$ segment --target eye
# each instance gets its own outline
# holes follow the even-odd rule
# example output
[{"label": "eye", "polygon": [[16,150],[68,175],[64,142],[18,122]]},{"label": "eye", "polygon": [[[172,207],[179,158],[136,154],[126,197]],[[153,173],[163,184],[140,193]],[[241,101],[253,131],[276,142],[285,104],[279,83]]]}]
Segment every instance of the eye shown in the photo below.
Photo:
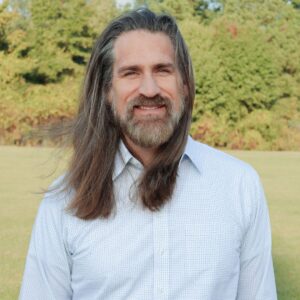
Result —
[{"label": "eye", "polygon": [[122,76],[126,78],[132,78],[138,76],[138,72],[133,70],[129,70],[125,72],[124,72]]},{"label": "eye", "polygon": [[171,73],[171,69],[169,68],[159,68],[158,71],[158,73],[163,75],[167,75]]},{"label": "eye", "polygon": [[136,74],[136,72],[132,71],[127,71],[129,72],[125,72],[124,75],[125,76],[130,76]]}]

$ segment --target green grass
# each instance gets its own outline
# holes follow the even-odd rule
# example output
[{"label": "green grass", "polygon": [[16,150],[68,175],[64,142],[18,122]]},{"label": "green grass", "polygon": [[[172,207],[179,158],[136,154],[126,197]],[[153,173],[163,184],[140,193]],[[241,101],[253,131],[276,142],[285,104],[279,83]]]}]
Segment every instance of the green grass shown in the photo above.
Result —
[{"label": "green grass", "polygon": [[39,148],[22,148],[1,146],[0,149],[0,212],[0,266],[0,300],[8,300],[17,299],[25,261],[31,229],[38,206],[41,200],[43,191],[60,171],[57,168],[57,162],[49,157],[55,152],[51,149]]},{"label": "green grass", "polygon": [[[0,241],[0,284],[0,299],[9,300],[17,298],[23,270],[32,224],[42,195],[36,192],[42,192],[55,177],[62,172],[64,161],[57,169],[57,161],[51,158],[54,152],[52,149],[42,148],[20,148],[4,146],[0,148]],[[295,300],[300,299],[300,152],[243,152],[239,151],[230,153],[250,163],[258,170],[264,184],[270,211],[273,233],[273,252],[279,300]]]}]

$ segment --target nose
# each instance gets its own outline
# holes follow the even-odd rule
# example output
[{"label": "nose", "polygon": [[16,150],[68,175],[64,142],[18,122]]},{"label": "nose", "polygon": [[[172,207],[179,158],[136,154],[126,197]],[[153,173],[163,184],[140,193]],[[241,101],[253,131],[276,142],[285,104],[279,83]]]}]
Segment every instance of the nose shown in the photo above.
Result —
[{"label": "nose", "polygon": [[140,94],[149,98],[153,97],[159,94],[160,93],[160,89],[158,83],[157,85],[156,79],[152,76],[154,75],[145,75],[142,80],[140,84],[139,90]]}]

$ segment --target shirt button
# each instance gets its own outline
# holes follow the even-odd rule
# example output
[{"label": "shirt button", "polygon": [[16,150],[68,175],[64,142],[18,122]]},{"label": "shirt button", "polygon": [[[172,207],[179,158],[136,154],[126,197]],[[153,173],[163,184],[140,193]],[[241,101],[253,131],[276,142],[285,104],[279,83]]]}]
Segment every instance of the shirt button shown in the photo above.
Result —
[{"label": "shirt button", "polygon": [[159,293],[162,295],[164,295],[164,289],[163,288],[159,288]]},{"label": "shirt button", "polygon": [[160,250],[160,255],[163,256],[165,252],[165,251],[162,247]]}]

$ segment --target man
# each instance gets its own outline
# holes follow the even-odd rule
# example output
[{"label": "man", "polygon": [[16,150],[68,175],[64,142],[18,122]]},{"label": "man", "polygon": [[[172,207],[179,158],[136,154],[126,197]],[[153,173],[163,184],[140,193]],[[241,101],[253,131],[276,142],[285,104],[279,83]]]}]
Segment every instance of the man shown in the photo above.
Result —
[{"label": "man", "polygon": [[40,207],[33,230],[19,299],[110,299],[235,300],[275,300],[276,296],[271,251],[271,237],[268,213],[261,184],[255,171],[248,165],[228,155],[192,140],[188,135],[194,98],[194,82],[191,62],[187,48],[174,20],[167,15],[156,15],[147,9],[140,9],[121,16],[108,25],[96,43],[88,65],[78,115],[71,132],[73,140],[74,154],[67,173],[55,183],[46,195]]}]

